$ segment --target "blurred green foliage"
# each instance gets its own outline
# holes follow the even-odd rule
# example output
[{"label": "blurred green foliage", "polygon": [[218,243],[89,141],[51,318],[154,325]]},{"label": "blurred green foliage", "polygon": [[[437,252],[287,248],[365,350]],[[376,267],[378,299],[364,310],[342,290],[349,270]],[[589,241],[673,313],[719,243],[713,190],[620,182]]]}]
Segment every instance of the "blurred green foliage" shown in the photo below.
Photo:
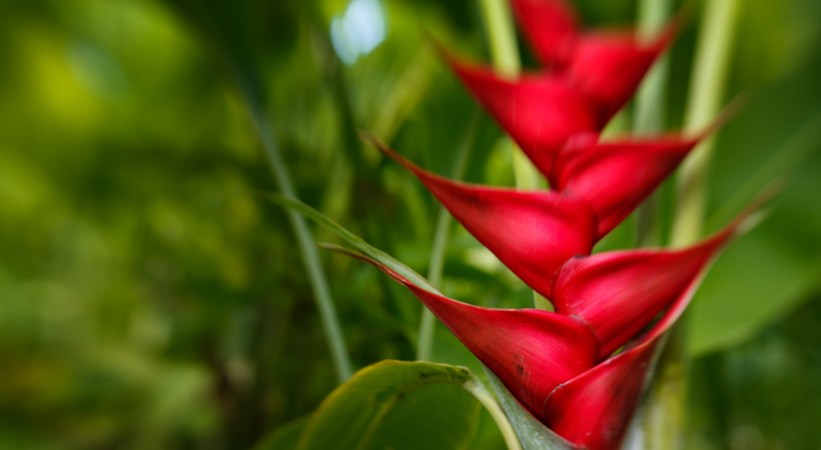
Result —
[{"label": "blurred green foliage", "polygon": [[[273,429],[311,412],[335,385],[333,369],[298,253],[284,214],[258,194],[272,188],[270,173],[236,86],[244,86],[261,97],[301,198],[416,269],[425,270],[438,206],[411,177],[357,140],[356,129],[370,130],[431,171],[449,173],[456,149],[478,108],[430,49],[430,36],[479,60],[487,55],[476,5],[470,1],[382,0],[386,39],[351,65],[339,61],[329,31],[350,3],[342,0],[300,1],[0,0],[0,357],[0,448],[40,449],[123,448],[247,448]],[[815,424],[821,409],[821,358],[817,326],[821,318],[821,151],[821,5],[811,0],[744,2],[728,95],[749,94],[748,107],[721,133],[710,180],[714,230],[774,177],[785,176],[788,186],[772,207],[769,221],[738,243],[716,265],[691,311],[689,347],[693,353],[692,448],[771,449],[815,448],[821,437]],[[408,294],[365,265],[338,255],[322,254],[349,349],[358,368],[385,358],[413,359],[420,307]],[[458,226],[447,253],[443,291],[454,297],[489,306],[529,306],[530,292]],[[498,130],[483,113],[467,180],[511,185],[510,156],[497,149]],[[700,3],[692,2],[692,16],[672,52],[669,128],[681,125]],[[579,1],[584,18],[591,24],[629,24],[636,13],[633,1]],[[473,358],[440,326],[436,336],[436,360],[476,367]],[[484,414],[474,448],[502,448],[498,435]],[[601,247],[632,246],[629,222]],[[317,240],[336,239],[317,229]]]}]

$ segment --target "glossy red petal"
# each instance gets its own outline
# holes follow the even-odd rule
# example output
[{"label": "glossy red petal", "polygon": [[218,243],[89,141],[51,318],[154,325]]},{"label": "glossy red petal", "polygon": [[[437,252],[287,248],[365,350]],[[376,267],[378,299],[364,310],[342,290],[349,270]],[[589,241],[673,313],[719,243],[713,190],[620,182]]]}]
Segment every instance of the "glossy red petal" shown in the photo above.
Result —
[{"label": "glossy red petal", "polygon": [[458,183],[424,171],[384,145],[374,142],[380,149],[414,173],[417,177],[439,200],[461,224],[529,286],[544,296],[550,296],[551,280],[557,269],[566,261],[574,256],[589,254],[594,244],[595,222],[590,208],[584,201],[565,197],[552,191],[529,192]]},{"label": "glossy red petal", "polygon": [[619,449],[643,391],[654,352],[663,335],[680,316],[692,298],[701,280],[700,275],[682,291],[662,318],[635,346],[597,365],[573,379],[557,387],[545,403],[544,422],[554,431],[579,447],[595,450],[614,450]]},{"label": "glossy red petal", "polygon": [[568,67],[562,74],[572,87],[584,95],[597,106],[601,113],[598,119],[600,124],[604,124],[624,106],[638,87],[642,79],[658,56],[664,51],[672,39],[676,27],[672,24],[653,41],[647,44],[640,43],[633,32],[613,32],[591,33],[582,37],[577,44]]},{"label": "glossy red petal", "polygon": [[589,323],[601,342],[601,357],[607,356],[630,340],[658,314],[672,303],[676,298],[698,275],[731,235],[732,229],[727,230],[696,246],[677,251],[635,250],[600,253],[592,256],[575,258],[567,262],[556,275],[552,299],[558,313],[569,315],[580,318]]},{"label": "glossy red petal", "polygon": [[544,423],[555,432],[580,448],[592,450],[616,450],[620,448],[631,419],[639,402],[656,345],[659,340],[653,340],[600,364],[561,386],[549,397],[545,407]]},{"label": "glossy red petal", "polygon": [[671,173],[699,141],[695,138],[690,139],[676,136],[639,140],[624,140],[600,142],[592,135],[574,137],[560,150],[554,161],[554,166],[549,178],[552,187],[569,196],[585,199],[592,207],[598,219],[598,237],[602,237],[620,223]]},{"label": "glossy red petal", "polygon": [[554,156],[569,137],[579,132],[594,131],[599,127],[596,118],[602,114],[593,109],[589,102],[568,86],[562,79],[547,75],[524,75],[514,80],[507,80],[496,75],[489,69],[467,64],[450,57],[449,61],[454,71],[477,100],[521,148],[539,170],[544,174],[549,174]]},{"label": "glossy red petal", "polygon": [[[606,360],[558,387],[548,398],[542,415],[545,424],[569,441],[580,447],[592,450],[614,450],[619,448],[642,393],[655,349],[664,334],[676,322],[688,305],[700,283],[707,266],[706,262],[671,301],[661,319],[633,346],[628,347],[624,352]],[[748,218],[755,207],[747,210],[729,226],[697,248],[720,247],[732,237],[746,230]],[[610,282],[619,283],[625,281],[617,276]],[[757,205],[767,200],[763,197],[756,201]],[[716,254],[714,248],[708,259]]]},{"label": "glossy red petal", "polygon": [[425,304],[479,360],[495,373],[516,398],[531,411],[540,411],[551,392],[561,383],[573,378],[593,366],[597,353],[596,340],[589,328],[580,322],[568,317],[536,309],[523,309],[517,310],[484,308],[456,301],[421,287],[376,261],[366,259],[405,286]]},{"label": "glossy red petal", "polygon": [[511,4],[515,15],[525,35],[539,58],[545,66],[561,70],[571,59],[579,35],[577,19],[575,13],[563,0],[512,0]]},{"label": "glossy red petal", "polygon": [[559,386],[551,395],[545,404],[544,423],[557,433],[580,447],[592,450],[614,450],[619,449],[643,391],[655,350],[663,335],[681,315],[692,298],[701,280],[702,273],[693,279],[678,296],[662,318],[636,345],[588,370],[577,377]]}]

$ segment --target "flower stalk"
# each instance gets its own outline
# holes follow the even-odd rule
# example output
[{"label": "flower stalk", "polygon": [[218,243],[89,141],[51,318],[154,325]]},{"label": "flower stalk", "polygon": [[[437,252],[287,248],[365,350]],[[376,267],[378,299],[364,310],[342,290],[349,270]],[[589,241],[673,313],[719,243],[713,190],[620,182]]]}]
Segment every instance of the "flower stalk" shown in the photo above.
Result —
[{"label": "flower stalk", "polygon": [[[693,131],[705,125],[718,111],[723,98],[724,87],[729,67],[730,53],[736,25],[740,0],[715,0],[705,3],[701,29],[699,35],[690,86],[690,97],[684,125],[685,131]],[[676,209],[671,232],[671,246],[681,246],[694,242],[702,235],[706,211],[707,175],[714,144],[713,139],[706,139],[682,165],[679,173],[677,183]]]},{"label": "flower stalk", "polygon": [[[480,5],[488,37],[492,62],[494,69],[500,76],[511,79],[517,77],[521,71],[521,65],[513,22],[508,0],[481,0]],[[539,185],[539,175],[526,156],[521,153],[509,138],[504,138],[505,145],[511,153],[516,187],[522,189],[536,189]]]},{"label": "flower stalk", "polygon": [[[634,132],[639,135],[663,132],[665,125],[666,87],[669,71],[669,56],[665,54],[660,56],[645,78],[637,92],[633,125]],[[662,29],[671,13],[671,0],[641,0],[639,4],[638,27],[638,38],[644,41],[648,41]],[[637,209],[636,222],[636,242],[638,247],[646,247],[658,245],[660,240],[658,226],[656,219],[656,209],[657,199],[654,193]]]}]

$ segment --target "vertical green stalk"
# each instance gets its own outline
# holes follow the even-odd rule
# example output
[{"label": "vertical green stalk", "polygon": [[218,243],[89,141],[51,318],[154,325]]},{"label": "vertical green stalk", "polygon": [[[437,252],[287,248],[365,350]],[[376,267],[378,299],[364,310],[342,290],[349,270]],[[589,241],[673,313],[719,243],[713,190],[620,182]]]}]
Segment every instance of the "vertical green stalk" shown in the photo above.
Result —
[{"label": "vertical green stalk", "polygon": [[[319,311],[321,320],[339,381],[343,382],[352,375],[352,367],[336,313],[318,253],[310,232],[302,216],[293,211],[286,211],[287,217],[293,228]],[[289,174],[284,164],[268,118],[261,104],[258,96],[248,83],[243,83],[241,77],[238,81],[241,94],[268,160],[275,184],[284,195],[295,198],[295,190]]]},{"label": "vertical green stalk", "polygon": [[508,450],[522,450],[522,446],[511,422],[499,404],[494,397],[482,383],[476,377],[472,377],[463,384],[463,388],[472,394],[486,409],[498,427]]},{"label": "vertical green stalk", "polygon": [[[504,77],[513,78],[517,77],[522,69],[518,53],[517,42],[510,9],[508,5],[508,0],[481,0],[481,9],[488,37],[493,65],[496,72]],[[523,153],[518,150],[513,142],[507,139],[507,146],[511,149],[516,187],[522,189],[538,189],[540,177],[538,172]]]},{"label": "vertical green stalk", "polygon": [[[633,448],[674,449],[682,447],[682,437],[686,389],[684,389],[686,379],[680,341],[675,339],[664,347],[658,362],[654,379],[648,390],[646,400],[634,423],[636,433],[632,442]],[[638,134],[657,134],[664,130],[666,83],[669,71],[669,58],[664,54],[648,74],[637,93],[634,130]],[[650,39],[662,29],[671,11],[671,0],[641,0],[639,6],[638,29],[640,39]],[[655,194],[640,206],[637,212],[636,242],[639,247],[655,246],[660,243],[658,225],[656,221],[657,200]]]},{"label": "vertical green stalk", "polygon": [[[717,113],[723,98],[723,92],[729,64],[729,58],[738,14],[739,0],[713,0],[706,2],[690,84],[690,97],[684,127],[686,132],[698,131],[709,123]],[[671,233],[671,244],[676,247],[693,243],[701,237],[706,209],[707,173],[714,144],[713,139],[708,139],[697,148],[693,152],[681,166],[677,182],[677,206]]]},{"label": "vertical green stalk", "polygon": [[[519,75],[521,67],[511,13],[507,0],[481,0],[481,9],[488,36],[494,69],[503,76],[513,78]],[[514,171],[516,188],[530,190],[539,188],[540,182],[540,174],[528,159],[509,138],[506,138],[506,146],[510,148]],[[545,298],[534,292],[534,302],[537,307],[543,309],[551,309],[551,305]]]},{"label": "vertical green stalk", "polygon": [[[427,278],[433,287],[440,289],[443,274],[444,259],[453,219],[444,207],[440,206],[435,229]],[[435,317],[428,309],[423,307],[417,343],[417,360],[430,360],[432,354],[434,334]],[[452,175],[453,179],[461,179],[466,169],[468,160],[474,145],[479,116],[475,115],[462,142],[459,147]]]},{"label": "vertical green stalk", "polygon": [[[713,0],[706,3],[694,61],[690,87],[690,97],[684,125],[684,132],[695,132],[706,126],[717,113],[722,100],[723,89],[729,64],[729,53],[734,33],[739,0]],[[684,323],[679,323],[669,334],[667,345],[658,359],[656,379],[650,390],[648,400],[642,412],[642,434],[639,443],[643,448],[679,449],[684,447],[683,434],[687,393],[687,366],[684,351]],[[704,221],[707,189],[706,176],[713,144],[711,139],[699,146],[681,167],[678,178],[676,210],[671,232],[671,243],[675,246],[689,245],[701,237]]]},{"label": "vertical green stalk", "polygon": [[[669,57],[664,53],[648,73],[637,93],[634,120],[634,133],[644,135],[662,132],[665,126],[666,87],[669,71]],[[641,0],[639,6],[638,26],[639,40],[650,40],[661,30],[670,14],[671,10],[671,0]],[[657,199],[655,194],[649,197],[637,210],[636,242],[638,247],[645,247],[659,244],[658,227],[655,219]]]}]

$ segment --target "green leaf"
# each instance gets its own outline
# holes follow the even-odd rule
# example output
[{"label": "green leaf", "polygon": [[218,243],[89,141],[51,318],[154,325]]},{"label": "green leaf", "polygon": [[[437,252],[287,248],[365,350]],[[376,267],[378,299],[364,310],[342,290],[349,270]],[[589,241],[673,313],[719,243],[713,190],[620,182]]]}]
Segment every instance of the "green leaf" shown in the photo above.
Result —
[{"label": "green leaf", "polygon": [[474,437],[481,409],[480,404],[463,386],[474,378],[469,371],[461,367],[423,362],[383,361],[363,369],[329,395],[311,417],[304,429],[297,448],[301,450],[340,448],[365,450],[370,449],[462,449],[467,447]]},{"label": "green leaf", "polygon": [[[283,207],[299,212],[309,219],[322,226],[327,228],[337,234],[364,255],[377,261],[421,287],[431,292],[440,293],[426,279],[405,265],[386,253],[370,245],[358,236],[352,233],[325,215],[296,199],[277,193],[266,193],[267,198]],[[323,243],[323,247],[349,254],[356,257],[356,252],[352,252],[344,248]]]},{"label": "green leaf", "polygon": [[693,356],[699,356],[715,351],[726,349],[741,343],[775,320],[786,315],[808,297],[818,285],[816,268],[791,254],[787,246],[773,237],[763,226],[732,245],[724,255],[718,260],[705,280],[691,307],[686,346],[688,353]]},{"label": "green leaf", "polygon": [[[421,287],[434,293],[440,293],[426,279],[391,256],[368,244],[362,239],[349,231],[326,216],[301,202],[292,198],[276,193],[270,193],[267,197],[276,203],[304,214],[308,218],[338,234],[357,250],[353,250],[331,244],[321,244],[325,248],[345,253],[357,258],[370,258],[377,261]],[[468,391],[485,407],[496,423],[507,445],[509,450],[518,450],[522,448],[514,431],[514,427],[510,422],[508,417],[481,382],[472,376],[461,384]],[[437,366],[443,365],[419,362],[415,363],[421,367],[427,364]],[[469,370],[459,367],[458,369],[469,375],[471,374]],[[531,415],[528,420],[536,422]],[[528,417],[529,413],[522,411]],[[443,366],[453,368],[454,366]]]},{"label": "green leaf", "polygon": [[573,446],[533,417],[509,392],[501,382],[489,369],[485,368],[488,379],[493,389],[500,401],[503,409],[513,427],[521,445],[524,450],[571,450]]},{"label": "green leaf", "polygon": [[299,439],[308,421],[309,417],[301,417],[275,429],[263,437],[253,448],[253,450],[292,450],[296,448]]}]

